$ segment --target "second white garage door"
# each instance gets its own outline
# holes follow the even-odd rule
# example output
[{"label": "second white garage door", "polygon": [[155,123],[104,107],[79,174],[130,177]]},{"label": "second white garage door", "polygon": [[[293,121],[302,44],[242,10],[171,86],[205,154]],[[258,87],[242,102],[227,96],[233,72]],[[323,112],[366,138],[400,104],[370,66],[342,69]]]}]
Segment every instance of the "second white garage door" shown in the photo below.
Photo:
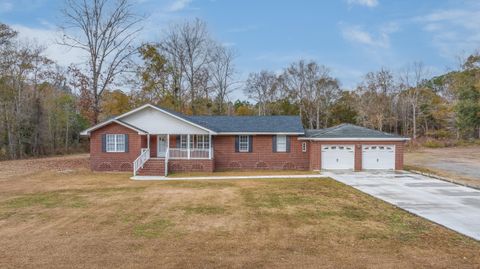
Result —
[{"label": "second white garage door", "polygon": [[354,169],[354,145],[323,145],[321,155],[321,168],[324,169],[338,170],[343,169]]},{"label": "second white garage door", "polygon": [[395,169],[395,145],[362,145],[362,169]]}]

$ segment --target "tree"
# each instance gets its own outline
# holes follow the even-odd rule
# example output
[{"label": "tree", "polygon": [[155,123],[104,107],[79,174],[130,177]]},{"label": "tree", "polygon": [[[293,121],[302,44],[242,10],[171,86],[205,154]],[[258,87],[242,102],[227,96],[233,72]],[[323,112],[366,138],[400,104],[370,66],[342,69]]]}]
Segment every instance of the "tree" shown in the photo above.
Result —
[{"label": "tree", "polygon": [[258,106],[258,115],[266,115],[270,114],[267,108],[269,104],[277,100],[278,94],[279,83],[277,76],[272,72],[266,71],[262,71],[258,73],[250,73],[245,85],[244,91],[248,97],[256,101]]},{"label": "tree", "polygon": [[413,139],[417,139],[417,119],[419,108],[419,103],[420,93],[423,87],[425,87],[426,79],[429,73],[421,62],[415,62],[411,65],[406,67],[403,73],[400,77],[401,84],[400,85],[401,89],[405,92],[404,96],[407,103],[410,105],[412,118],[412,133]]},{"label": "tree", "polygon": [[233,90],[231,86],[235,83],[233,77],[235,73],[233,62],[235,56],[234,51],[230,49],[223,46],[216,46],[212,53],[212,63],[210,69],[212,80],[212,86],[215,90],[216,93],[215,100],[217,112],[221,114],[225,113],[225,103],[227,100],[228,94]]},{"label": "tree", "polygon": [[[88,90],[92,93],[93,99],[93,123],[98,123],[98,118],[101,111],[100,103],[103,92],[114,82],[118,75],[126,72],[129,68],[128,60],[136,51],[134,44],[137,33],[142,29],[138,26],[142,18],[131,12],[133,6],[129,0],[86,0],[82,1],[70,0],[66,0],[66,8],[62,11],[66,20],[64,25],[61,28],[63,32],[63,39],[59,43],[70,47],[79,49],[85,52],[88,56],[88,67],[84,73],[88,79]],[[76,34],[77,30],[80,34]]]}]

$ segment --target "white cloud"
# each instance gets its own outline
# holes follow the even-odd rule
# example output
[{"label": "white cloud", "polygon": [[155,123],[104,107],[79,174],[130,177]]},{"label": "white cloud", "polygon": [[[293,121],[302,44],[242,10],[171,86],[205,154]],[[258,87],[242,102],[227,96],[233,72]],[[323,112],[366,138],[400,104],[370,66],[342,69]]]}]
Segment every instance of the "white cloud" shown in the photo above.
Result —
[{"label": "white cloud", "polygon": [[378,5],[378,0],[347,0],[348,4],[351,5],[359,5],[369,7],[374,7]]},{"label": "white cloud", "polygon": [[1,1],[0,4],[0,13],[5,13],[11,11],[13,8],[13,4],[9,1]]},{"label": "white cloud", "polygon": [[439,51],[442,56],[449,58],[456,57],[460,53],[467,51],[469,53],[480,47],[480,28],[478,27],[480,24],[480,5],[471,5],[464,8],[458,9],[451,9],[437,10],[420,17],[414,18],[414,21],[421,24],[423,30],[432,36],[432,43]]},{"label": "white cloud", "polygon": [[347,40],[353,43],[374,47],[389,48],[390,46],[390,34],[391,34],[399,30],[398,25],[394,23],[390,23],[380,27],[377,34],[373,34],[363,29],[361,26],[357,25],[349,26],[351,25],[341,25],[342,36]]},{"label": "white cloud", "polygon": [[67,66],[73,63],[80,63],[84,61],[84,54],[81,50],[77,49],[71,49],[67,47],[57,44],[56,41],[61,37],[59,33],[53,28],[33,28],[21,25],[15,24],[10,26],[18,32],[19,38],[23,40],[32,41],[45,48],[44,52],[47,57],[55,61],[59,64],[63,66]]},{"label": "white cloud", "polygon": [[190,4],[192,0],[175,0],[168,6],[167,11],[170,12],[175,12],[180,11],[184,9]]}]

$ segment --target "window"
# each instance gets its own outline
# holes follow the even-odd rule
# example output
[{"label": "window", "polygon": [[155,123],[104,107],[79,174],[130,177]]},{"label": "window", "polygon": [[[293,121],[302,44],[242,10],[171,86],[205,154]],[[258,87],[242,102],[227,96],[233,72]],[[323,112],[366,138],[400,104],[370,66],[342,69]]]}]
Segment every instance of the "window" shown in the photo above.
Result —
[{"label": "window", "polygon": [[209,147],[209,136],[207,135],[196,135],[195,138],[195,148],[202,149],[208,149]]},{"label": "window", "polygon": [[[210,140],[209,135],[191,135],[190,138],[190,148],[193,149],[209,149],[210,145]],[[180,148],[185,149],[187,148],[188,139],[188,135],[180,135]]]},{"label": "window", "polygon": [[180,143],[179,145],[181,149],[186,149],[187,147],[187,139],[188,141],[187,135],[180,135]]},{"label": "window", "polygon": [[284,135],[277,135],[276,142],[277,142],[276,149],[277,152],[286,152],[287,150],[287,137]]},{"label": "window", "polygon": [[304,142],[302,144],[302,152],[307,152],[307,144],[308,143]]},{"label": "window", "polygon": [[240,137],[239,135],[239,151],[242,152],[249,152],[249,136],[245,135],[241,135]]},{"label": "window", "polygon": [[106,152],[125,152],[125,135],[123,134],[107,134],[106,137]]}]

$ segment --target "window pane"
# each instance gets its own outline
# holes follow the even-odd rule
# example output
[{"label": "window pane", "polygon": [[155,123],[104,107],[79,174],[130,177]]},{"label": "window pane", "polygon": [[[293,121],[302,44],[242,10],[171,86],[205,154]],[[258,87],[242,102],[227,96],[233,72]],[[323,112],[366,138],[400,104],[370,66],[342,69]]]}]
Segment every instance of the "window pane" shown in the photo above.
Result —
[{"label": "window pane", "polygon": [[239,136],[239,151],[244,152],[248,152],[249,146],[248,136]]},{"label": "window pane", "polygon": [[106,137],[106,151],[109,152],[114,152],[115,150],[115,135],[109,134],[107,134]]},{"label": "window pane", "polygon": [[282,135],[277,135],[277,152],[286,152],[286,136]]},{"label": "window pane", "polygon": [[122,134],[117,134],[116,137],[116,151],[119,152],[124,152],[125,150],[125,136]]}]

